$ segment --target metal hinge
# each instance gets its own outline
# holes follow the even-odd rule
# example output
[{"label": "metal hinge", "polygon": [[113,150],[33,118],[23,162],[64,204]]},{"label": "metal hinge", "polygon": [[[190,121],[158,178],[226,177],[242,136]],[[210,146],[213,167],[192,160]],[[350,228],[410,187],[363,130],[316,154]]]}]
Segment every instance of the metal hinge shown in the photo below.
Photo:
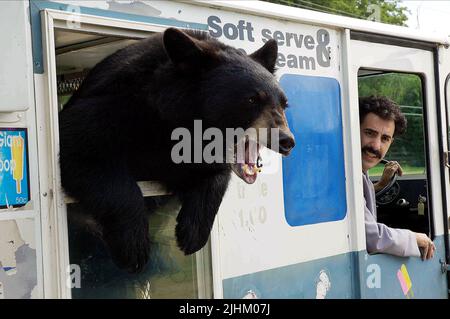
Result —
[{"label": "metal hinge", "polygon": [[443,274],[449,271],[450,271],[450,265],[445,262],[445,260],[441,259],[439,261],[441,265],[441,271]]},{"label": "metal hinge", "polygon": [[449,157],[450,159],[450,152],[448,151],[444,151],[444,165],[448,168],[450,168]]}]

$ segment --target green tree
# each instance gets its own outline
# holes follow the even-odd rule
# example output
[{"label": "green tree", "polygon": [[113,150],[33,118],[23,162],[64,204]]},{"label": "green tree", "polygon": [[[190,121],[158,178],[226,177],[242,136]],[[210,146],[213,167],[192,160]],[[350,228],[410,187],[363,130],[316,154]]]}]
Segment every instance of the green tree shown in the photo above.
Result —
[{"label": "green tree", "polygon": [[357,18],[364,19],[372,19],[378,16],[379,21],[385,23],[397,25],[406,26],[407,17],[406,13],[409,12],[406,7],[402,6],[400,0],[384,1],[386,0],[263,0],[265,1],[302,8],[329,13]]},{"label": "green tree", "polygon": [[[423,171],[425,167],[424,133],[423,112],[422,79],[417,75],[413,74],[387,73],[371,76],[359,77],[358,88],[359,96],[367,96],[374,95],[387,97],[399,104],[403,113],[407,119],[407,129],[405,134],[396,138],[387,155],[389,159],[398,160],[403,167],[406,174],[412,170],[416,173],[421,170]],[[381,174],[383,165],[374,170]]]}]

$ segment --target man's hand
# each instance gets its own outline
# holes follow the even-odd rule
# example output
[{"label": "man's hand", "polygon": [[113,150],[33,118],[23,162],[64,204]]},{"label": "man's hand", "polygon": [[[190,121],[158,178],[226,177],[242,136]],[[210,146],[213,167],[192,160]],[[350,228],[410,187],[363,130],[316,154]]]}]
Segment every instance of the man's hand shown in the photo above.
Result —
[{"label": "man's hand", "polygon": [[376,192],[382,189],[389,184],[390,181],[396,172],[400,176],[402,176],[403,172],[403,171],[400,165],[397,161],[389,161],[385,166],[383,173],[380,179],[377,183],[373,184]]},{"label": "man's hand", "polygon": [[422,260],[427,260],[433,258],[435,251],[436,248],[433,242],[426,234],[420,233],[415,233],[417,242],[417,244],[421,252],[421,253]]}]

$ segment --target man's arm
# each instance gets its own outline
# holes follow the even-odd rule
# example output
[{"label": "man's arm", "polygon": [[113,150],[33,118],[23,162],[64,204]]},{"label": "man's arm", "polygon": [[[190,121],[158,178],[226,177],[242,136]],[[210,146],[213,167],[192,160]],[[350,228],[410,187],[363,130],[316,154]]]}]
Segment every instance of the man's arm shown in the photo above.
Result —
[{"label": "man's arm", "polygon": [[385,253],[403,257],[408,256],[413,256],[420,257],[421,255],[415,233],[406,229],[391,228],[381,223],[377,223],[374,217],[367,207],[365,207],[365,219],[366,237],[367,251],[370,253]]}]

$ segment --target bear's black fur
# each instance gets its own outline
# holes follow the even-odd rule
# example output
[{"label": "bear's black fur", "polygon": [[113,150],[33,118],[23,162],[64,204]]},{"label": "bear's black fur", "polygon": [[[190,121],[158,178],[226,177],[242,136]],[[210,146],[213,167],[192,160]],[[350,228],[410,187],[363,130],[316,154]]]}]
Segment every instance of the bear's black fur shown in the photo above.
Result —
[{"label": "bear's black fur", "polygon": [[206,164],[175,164],[171,158],[171,150],[176,141],[171,141],[171,132],[178,127],[185,127],[192,131],[194,119],[202,119],[203,128],[216,127],[220,129],[241,127],[245,129],[255,123],[267,127],[277,127],[286,132],[280,139],[281,153],[288,153],[293,143],[284,115],[285,97],[273,75],[277,52],[276,42],[271,40],[252,55],[247,55],[210,37],[205,33],[179,30],[171,28],[118,51],[97,64],[90,72],[79,89],[59,114],[61,182],[65,192],[76,199],[101,227],[103,237],[116,264],[130,271],[140,271],[147,261],[149,252],[148,225],[146,217],[143,196],[137,184],[138,180],[152,180],[160,182],[181,199],[182,207],[177,218],[176,236],[179,247],[187,254],[195,252],[206,244],[215,217],[230,179],[231,165],[226,163]]}]

